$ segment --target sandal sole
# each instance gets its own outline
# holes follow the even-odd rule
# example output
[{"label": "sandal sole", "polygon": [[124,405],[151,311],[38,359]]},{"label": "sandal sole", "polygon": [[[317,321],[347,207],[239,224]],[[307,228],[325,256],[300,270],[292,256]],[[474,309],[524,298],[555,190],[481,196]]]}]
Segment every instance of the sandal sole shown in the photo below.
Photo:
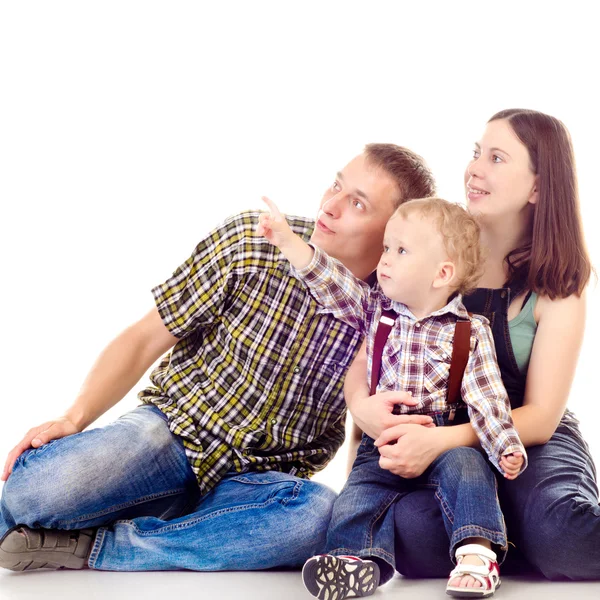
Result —
[{"label": "sandal sole", "polygon": [[[501,580],[499,580],[494,590],[490,591],[486,590],[482,593],[482,591],[476,591],[476,587],[473,591],[469,591],[468,592],[469,588],[458,588],[446,589],[446,594],[453,597],[460,598],[489,598],[493,596],[496,591],[500,588],[501,584]],[[478,588],[480,590],[482,588]]]},{"label": "sandal sole", "polygon": [[347,562],[334,556],[316,556],[305,563],[302,572],[303,583],[309,592],[320,600],[342,600],[352,593],[357,597],[371,596],[379,586],[380,574],[378,565],[372,561],[352,562]]}]

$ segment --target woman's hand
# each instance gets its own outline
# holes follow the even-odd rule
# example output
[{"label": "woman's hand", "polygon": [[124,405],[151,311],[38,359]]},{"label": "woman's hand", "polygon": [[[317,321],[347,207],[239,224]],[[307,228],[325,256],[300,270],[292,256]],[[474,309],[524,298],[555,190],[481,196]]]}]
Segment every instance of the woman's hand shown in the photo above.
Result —
[{"label": "woman's hand", "polygon": [[380,456],[379,463],[380,467],[404,478],[415,478],[422,474],[438,456],[448,449],[445,440],[445,430],[450,428],[425,427],[413,424],[400,424],[387,429],[374,441],[379,450]]},{"label": "woman's hand", "polygon": [[355,398],[349,407],[354,421],[360,429],[370,437],[376,439],[386,430],[402,424],[422,425],[431,427],[435,427],[430,416],[417,414],[393,415],[394,405],[403,404],[411,407],[418,403],[410,393],[398,391],[389,391],[361,398]]}]

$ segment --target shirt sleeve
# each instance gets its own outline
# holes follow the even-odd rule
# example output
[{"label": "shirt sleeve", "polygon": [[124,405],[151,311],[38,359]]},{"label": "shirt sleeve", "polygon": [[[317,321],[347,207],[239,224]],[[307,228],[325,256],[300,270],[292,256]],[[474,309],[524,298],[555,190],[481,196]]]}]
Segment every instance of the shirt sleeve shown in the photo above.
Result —
[{"label": "shirt sleeve", "polygon": [[368,309],[371,289],[365,282],[355,277],[350,270],[337,260],[331,257],[319,248],[310,244],[314,251],[313,257],[310,263],[302,269],[292,268],[292,272],[306,285],[310,293],[317,303],[327,312],[364,334],[366,329],[366,313]]},{"label": "shirt sleeve", "polygon": [[231,273],[236,263],[240,247],[248,232],[252,230],[255,219],[253,213],[248,212],[233,216],[212,231],[197,245],[192,254],[165,282],[153,288],[152,293],[160,315],[169,332],[178,338],[182,338],[199,328],[210,324],[221,312],[227,292]]},{"label": "shirt sleeve", "polygon": [[523,453],[524,460],[520,473],[527,467],[527,454],[514,426],[511,415],[509,398],[501,378],[492,333],[487,323],[476,318],[472,319],[472,329],[475,334],[475,344],[468,361],[463,378],[461,390],[463,401],[467,404],[471,424],[478,436],[481,444],[494,466],[503,474],[499,461],[502,456],[515,452]]}]

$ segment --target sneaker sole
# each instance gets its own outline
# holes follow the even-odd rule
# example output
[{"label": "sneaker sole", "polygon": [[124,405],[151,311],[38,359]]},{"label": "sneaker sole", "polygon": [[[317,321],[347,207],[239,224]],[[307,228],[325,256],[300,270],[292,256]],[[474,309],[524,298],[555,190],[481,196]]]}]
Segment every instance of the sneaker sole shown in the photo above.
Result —
[{"label": "sneaker sole", "polygon": [[303,582],[306,588],[312,595],[320,600],[342,600],[348,596],[363,597],[372,595],[379,585],[380,573],[378,565],[374,561],[365,560],[360,563],[347,562],[334,556],[318,556],[310,559],[305,564],[302,571]]},{"label": "sneaker sole", "polygon": [[[15,527],[7,532],[0,540],[0,568],[16,571],[30,571],[44,569],[56,570],[65,568],[68,569],[82,569],[87,567],[87,558],[81,558],[72,553],[53,549],[47,549],[16,551],[9,552],[2,547],[5,541],[8,537],[17,527]],[[79,535],[90,535],[92,530],[87,529],[81,531]]]},{"label": "sneaker sole", "polygon": [[62,568],[75,569],[83,569],[86,565],[88,560],[72,556],[57,556],[57,552],[35,551],[25,552],[17,554],[13,553],[7,553],[0,548],[0,568],[16,571],[28,571],[42,569],[48,569],[57,570]]}]

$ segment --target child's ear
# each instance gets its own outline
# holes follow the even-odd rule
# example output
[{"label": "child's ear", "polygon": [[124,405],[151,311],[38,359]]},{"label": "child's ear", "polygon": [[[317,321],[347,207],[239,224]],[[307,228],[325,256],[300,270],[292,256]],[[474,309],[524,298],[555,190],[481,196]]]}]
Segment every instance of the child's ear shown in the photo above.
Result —
[{"label": "child's ear", "polygon": [[432,284],[434,288],[440,288],[448,285],[454,280],[456,273],[456,269],[454,263],[448,261],[440,263],[437,274]]}]

